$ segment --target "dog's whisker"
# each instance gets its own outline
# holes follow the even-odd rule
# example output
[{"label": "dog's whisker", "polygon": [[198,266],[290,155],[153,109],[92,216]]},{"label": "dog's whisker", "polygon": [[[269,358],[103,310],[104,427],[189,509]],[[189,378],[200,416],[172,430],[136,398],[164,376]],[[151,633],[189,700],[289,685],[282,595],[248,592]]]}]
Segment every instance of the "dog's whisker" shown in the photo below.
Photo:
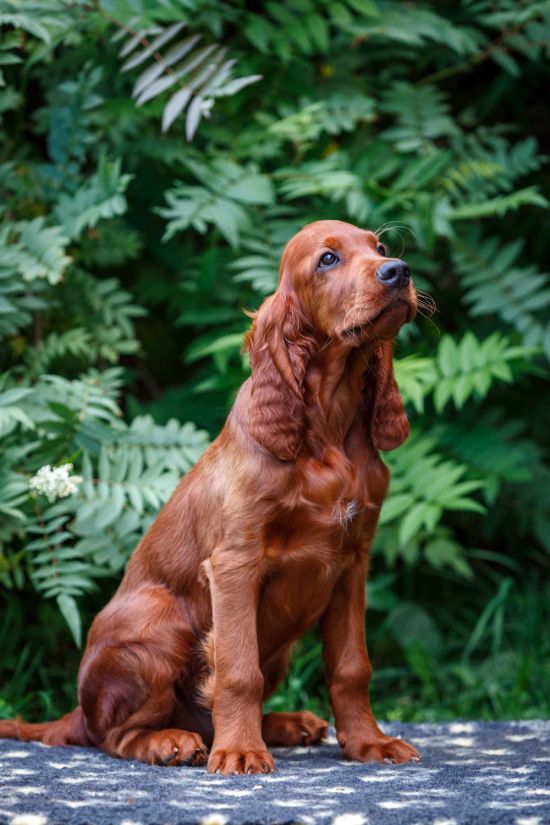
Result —
[{"label": "dog's whisker", "polygon": [[431,315],[435,314],[437,312],[437,308],[434,303],[426,303],[421,301],[417,301],[417,308],[424,310]]},{"label": "dog's whisker", "polygon": [[428,300],[422,297],[417,299],[417,306],[423,308],[433,314],[438,311],[437,305],[433,299]]},{"label": "dog's whisker", "polygon": [[417,289],[417,307],[426,309],[431,315],[438,311],[436,302],[434,298],[428,293]]},{"label": "dog's whisker", "polygon": [[427,314],[420,309],[418,309],[418,314],[431,324],[436,330],[439,337],[441,336],[441,333],[439,328],[437,324],[433,319],[431,315],[431,313]]}]

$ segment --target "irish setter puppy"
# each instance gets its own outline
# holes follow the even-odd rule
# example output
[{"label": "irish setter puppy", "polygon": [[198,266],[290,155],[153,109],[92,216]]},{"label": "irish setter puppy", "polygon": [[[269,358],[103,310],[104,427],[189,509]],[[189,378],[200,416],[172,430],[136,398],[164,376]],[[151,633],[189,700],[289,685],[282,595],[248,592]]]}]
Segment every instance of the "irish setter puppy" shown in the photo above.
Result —
[{"label": "irish setter puppy", "polygon": [[0,722],[0,735],[51,744],[96,746],[113,756],[166,765],[208,763],[208,771],[226,774],[269,772],[275,767],[268,746],[319,742],[327,732],[327,723],[308,712],[262,714],[262,701],[274,691],[287,670],[293,643],[316,622],[320,623],[327,683],[340,745],[348,760],[405,762],[419,758],[414,746],[383,734],[376,724],[369,701],[370,664],[364,636],[365,588],[370,546],[390,476],[377,451],[396,449],[410,432],[392,368],[392,342],[401,326],[415,316],[416,298],[407,264],[389,256],[375,234],[339,221],[320,221],[308,225],[289,242],[283,254],[277,291],[260,306],[245,340],[253,373],[241,388],[221,434],[181,482],[133,554],[118,592],[92,623],[78,678],[79,707],[58,721],[31,725],[18,720]]}]

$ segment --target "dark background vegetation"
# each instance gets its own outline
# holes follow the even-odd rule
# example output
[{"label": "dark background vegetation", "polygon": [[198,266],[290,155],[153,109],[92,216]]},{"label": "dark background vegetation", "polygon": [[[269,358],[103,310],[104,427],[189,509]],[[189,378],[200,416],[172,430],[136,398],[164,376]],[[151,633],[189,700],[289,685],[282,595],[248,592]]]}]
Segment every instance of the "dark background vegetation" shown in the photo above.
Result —
[{"label": "dark background vegetation", "polygon": [[[402,334],[396,351],[398,376],[414,429],[410,441],[387,459],[394,475],[372,558],[367,636],[375,670],[371,697],[380,718],[409,719],[546,717],[550,710],[549,563],[548,379],[550,283],[544,269],[550,244],[547,90],[550,85],[550,2],[474,0],[417,3],[376,0],[291,0],[258,4],[235,0],[101,0],[82,2],[0,0],[2,86],[0,90],[0,437],[0,716],[22,713],[32,720],[56,715],[73,706],[80,643],[92,617],[114,591],[130,552],[181,475],[218,431],[248,367],[239,349],[246,316],[275,287],[279,252],[295,230],[312,219],[339,218],[380,231],[392,254],[408,259],[423,297],[423,314]],[[318,636],[312,631],[297,649],[292,671],[271,706],[327,711]],[[76,494],[53,501],[30,495],[28,482],[41,466],[70,462],[83,479]],[[158,85],[144,102],[135,86],[156,65]]]}]

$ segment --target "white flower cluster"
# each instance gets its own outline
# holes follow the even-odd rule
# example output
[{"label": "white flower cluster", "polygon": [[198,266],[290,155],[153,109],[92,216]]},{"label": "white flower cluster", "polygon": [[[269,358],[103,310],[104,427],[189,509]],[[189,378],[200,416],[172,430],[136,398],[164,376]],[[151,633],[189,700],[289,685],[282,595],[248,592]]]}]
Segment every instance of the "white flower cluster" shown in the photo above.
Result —
[{"label": "white flower cluster", "polygon": [[51,504],[58,499],[66,497],[76,492],[78,488],[78,484],[82,481],[82,477],[75,475],[71,477],[70,473],[73,468],[72,464],[69,463],[52,468],[49,464],[41,467],[33,477],[29,481],[29,486],[34,495],[42,494],[46,496]]}]

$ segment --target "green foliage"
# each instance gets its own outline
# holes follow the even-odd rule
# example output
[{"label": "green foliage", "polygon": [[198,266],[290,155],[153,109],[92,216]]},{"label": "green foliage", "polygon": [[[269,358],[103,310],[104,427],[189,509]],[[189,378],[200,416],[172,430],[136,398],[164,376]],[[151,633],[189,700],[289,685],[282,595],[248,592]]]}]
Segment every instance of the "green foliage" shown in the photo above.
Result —
[{"label": "green foliage", "polygon": [[[407,668],[382,667],[374,677],[373,694],[379,697],[381,710],[389,719],[434,721],[455,714],[460,718],[469,718],[473,711],[481,718],[546,718],[550,711],[547,691],[550,674],[547,639],[538,632],[548,621],[548,587],[534,577],[523,584],[502,570],[499,577],[491,576],[492,581],[486,583],[487,594],[483,608],[478,612],[473,605],[463,608],[464,620],[449,626],[449,616],[428,595],[425,600],[428,610],[411,605],[406,617],[407,632],[403,633],[403,616],[399,611],[402,605],[390,611],[387,620],[374,631],[381,660],[391,655],[392,648],[399,647],[408,664]],[[441,599],[453,597],[453,581],[446,581]],[[397,695],[389,703],[383,696],[391,683]],[[430,703],[431,709],[419,708],[418,700]]]},{"label": "green foliage", "polygon": [[131,179],[131,175],[122,175],[120,159],[110,163],[104,158],[100,158],[97,173],[87,179],[81,187],[71,195],[62,194],[57,203],[54,213],[54,218],[60,225],[70,239],[76,239],[86,227],[96,227],[100,219],[108,219],[126,212],[127,205],[124,193]]},{"label": "green foliage", "polygon": [[326,55],[330,50],[331,38],[335,32],[344,27],[350,26],[357,18],[375,16],[379,14],[375,4],[365,0],[345,0],[335,3],[330,0],[294,0],[284,6],[272,0],[266,3],[262,13],[248,13],[244,29],[244,34],[254,47],[261,52],[274,55],[284,61],[290,61],[293,55],[297,53],[310,56],[317,54]]},{"label": "green foliage", "polygon": [[272,187],[268,179],[251,166],[244,168],[229,159],[221,158],[215,159],[209,167],[195,159],[188,158],[186,163],[193,175],[205,185],[199,186],[178,185],[164,193],[169,207],[159,210],[160,215],[168,220],[165,240],[170,239],[176,233],[190,226],[199,232],[205,233],[209,224],[213,224],[233,247],[239,244],[239,233],[250,225],[250,216],[246,209],[246,205],[269,204],[273,201]]},{"label": "green foliage", "polygon": [[401,81],[395,83],[385,94],[379,110],[395,116],[397,125],[385,130],[382,134],[383,138],[394,144],[397,150],[402,152],[421,151],[428,151],[434,146],[437,139],[454,136],[458,133],[457,127],[449,114],[449,108],[441,91],[430,85],[415,86],[407,82]]},{"label": "green foliage", "polygon": [[[387,460],[393,475],[375,544],[369,595],[376,696],[384,713],[395,718],[548,713],[550,651],[539,626],[547,620],[548,593],[541,582],[550,551],[547,374],[550,351],[550,281],[543,263],[549,249],[548,166],[540,148],[548,127],[536,86],[544,87],[549,4],[454,0],[446,4],[368,0],[266,2],[260,12],[235,0],[96,1],[0,0],[4,36],[0,49],[0,438],[0,587],[7,606],[0,624],[1,713],[57,714],[75,701],[66,677],[93,613],[106,601],[136,544],[167,497],[217,432],[248,367],[240,349],[246,317],[276,285],[280,255],[287,240],[309,220],[339,217],[378,230],[393,256],[409,261],[419,293],[419,314],[396,343],[396,372],[412,425],[412,438]],[[298,652],[293,670],[270,706],[324,709],[318,637],[312,632]],[[51,499],[28,485],[48,465],[41,478],[61,491]]]},{"label": "green foliage", "polygon": [[[71,261],[70,257],[64,254],[68,243],[68,238],[63,236],[61,227],[44,227],[44,218],[40,217],[30,221],[19,221],[10,226],[4,227],[0,239],[3,253],[2,258],[3,267],[11,271],[15,277],[16,281],[33,281],[37,279],[45,279],[51,284],[56,284],[60,281],[67,266]],[[12,236],[10,240],[10,229]]]},{"label": "green foliage", "polygon": [[510,325],[520,333],[525,344],[545,347],[546,356],[550,359],[550,326],[543,317],[543,313],[550,304],[550,283],[547,274],[538,272],[536,266],[522,266],[519,260],[526,242],[521,238],[503,245],[497,237],[491,237],[481,241],[478,233],[474,233],[471,238],[457,244],[455,251],[455,265],[465,288],[464,299],[472,316],[497,315],[505,324]]},{"label": "green foliage", "polygon": [[437,529],[445,510],[456,510],[483,513],[484,509],[470,494],[483,486],[483,480],[464,480],[468,467],[445,459],[437,453],[437,444],[429,439],[417,439],[413,437],[408,450],[391,457],[390,463],[394,477],[392,495],[384,505],[380,520],[380,526],[398,522],[397,542],[394,546],[384,543],[385,550],[393,555],[400,550],[410,556],[416,557],[418,536],[423,530],[431,538],[438,535]]},{"label": "green foliage", "polygon": [[[0,425],[5,435],[19,428],[33,432],[19,456],[23,469],[46,464],[60,464],[66,456],[74,457],[82,474],[72,495],[48,502],[42,494],[29,499],[28,486],[19,470],[7,475],[0,506],[7,519],[3,533],[7,541],[20,537],[23,521],[25,525],[21,559],[36,590],[47,598],[55,598],[77,642],[81,639],[80,616],[75,598],[94,588],[96,578],[120,572],[143,531],[174,489],[179,476],[191,467],[207,444],[206,435],[189,423],[183,426],[172,420],[161,428],[148,416],[136,417],[130,425],[124,424],[116,399],[120,386],[121,372],[117,368],[103,373],[89,372],[80,379],[70,381],[58,375],[42,375],[30,389],[8,389],[0,394]],[[14,557],[6,547],[3,581],[7,588],[19,586],[13,574]],[[15,506],[27,502],[26,513]]]},{"label": "green foliage", "polygon": [[[424,398],[432,393],[434,409],[440,414],[451,399],[457,409],[461,409],[472,396],[479,399],[484,398],[489,391],[493,382],[499,380],[511,383],[520,370],[528,368],[527,360],[535,351],[527,347],[512,345],[510,341],[499,333],[494,333],[480,342],[472,332],[467,332],[459,342],[449,335],[443,336],[439,343],[436,356],[432,358],[409,356],[396,364],[396,376],[404,397],[412,403],[419,413],[424,410]],[[514,365],[517,360],[521,366]]]}]

